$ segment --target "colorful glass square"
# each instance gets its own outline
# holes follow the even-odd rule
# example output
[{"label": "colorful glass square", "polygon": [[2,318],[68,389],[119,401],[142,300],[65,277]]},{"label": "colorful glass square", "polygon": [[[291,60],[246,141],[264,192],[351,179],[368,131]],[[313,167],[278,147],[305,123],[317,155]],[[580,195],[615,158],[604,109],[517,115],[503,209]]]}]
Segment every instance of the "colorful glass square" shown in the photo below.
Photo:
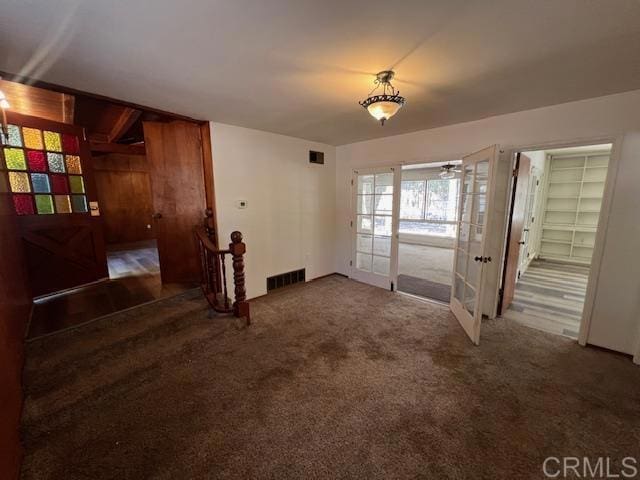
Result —
[{"label": "colorful glass square", "polygon": [[54,212],[53,201],[51,195],[35,195],[35,200],[37,212],[39,214],[53,214]]},{"label": "colorful glass square", "polygon": [[41,130],[27,127],[23,127],[22,131],[24,139],[24,146],[29,149],[42,150],[43,146],[42,135]]},{"label": "colorful glass square", "polygon": [[45,146],[47,151],[62,152],[62,146],[60,134],[56,132],[44,131],[44,140]]},{"label": "colorful glass square", "polygon": [[50,181],[53,194],[65,194],[69,193],[69,187],[66,175],[58,174],[50,174]]},{"label": "colorful glass square", "polygon": [[16,212],[19,215],[31,215],[35,213],[34,207],[33,200],[32,196],[27,194],[13,194],[13,200]]},{"label": "colorful glass square", "polygon": [[68,195],[55,195],[54,197],[56,212],[59,213],[71,213],[71,204],[70,199]]},{"label": "colorful glass square", "polygon": [[47,174],[39,173],[31,173],[31,179],[34,193],[50,193],[50,189],[49,178]]},{"label": "colorful glass square", "polygon": [[8,169],[13,170],[26,170],[26,163],[23,149],[13,148],[4,148],[4,153],[6,165]]},{"label": "colorful glass square", "polygon": [[12,172],[14,171],[8,173],[9,177],[9,180],[12,192],[26,193],[31,191],[28,174],[23,172]]},{"label": "colorful glass square", "polygon": [[78,139],[76,135],[64,133],[62,134],[62,138],[63,152],[71,154],[79,154],[79,148]]},{"label": "colorful glass square", "polygon": [[47,168],[45,153],[41,151],[27,151],[27,158],[29,170],[39,172],[46,172]]},{"label": "colorful glass square", "polygon": [[20,147],[22,146],[22,140],[19,127],[15,125],[7,125],[7,131],[8,135],[5,136],[3,131],[0,128],[0,139],[1,143],[6,145]]},{"label": "colorful glass square", "polygon": [[66,164],[68,173],[73,174],[82,174],[82,169],[80,159],[80,157],[75,155],[66,155]]},{"label": "colorful glass square", "polygon": [[87,211],[87,206],[86,197],[83,195],[73,195],[72,200],[73,212],[78,213],[86,213]]},{"label": "colorful glass square", "polygon": [[69,178],[71,193],[76,193],[76,194],[85,192],[84,182],[83,181],[83,177],[81,176],[74,175],[70,175]]},{"label": "colorful glass square", "polygon": [[47,153],[47,157],[49,166],[49,171],[53,172],[65,173],[65,168],[64,164],[63,155],[58,153]]}]

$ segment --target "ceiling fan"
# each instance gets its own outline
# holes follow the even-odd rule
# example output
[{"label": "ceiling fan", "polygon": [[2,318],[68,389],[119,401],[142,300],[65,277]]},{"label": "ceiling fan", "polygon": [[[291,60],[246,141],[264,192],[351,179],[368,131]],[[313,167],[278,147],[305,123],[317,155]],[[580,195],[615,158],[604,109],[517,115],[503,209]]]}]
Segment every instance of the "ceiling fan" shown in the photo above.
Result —
[{"label": "ceiling fan", "polygon": [[441,171],[439,175],[441,179],[454,179],[457,173],[461,173],[461,170],[458,165],[450,164],[452,163],[448,163],[442,166],[441,167]]}]

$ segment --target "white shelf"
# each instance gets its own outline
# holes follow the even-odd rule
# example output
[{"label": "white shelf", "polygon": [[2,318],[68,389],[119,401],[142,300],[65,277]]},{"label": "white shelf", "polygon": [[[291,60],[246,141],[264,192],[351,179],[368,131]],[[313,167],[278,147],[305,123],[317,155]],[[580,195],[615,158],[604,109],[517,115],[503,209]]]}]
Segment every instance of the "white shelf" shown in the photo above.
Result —
[{"label": "white shelf", "polygon": [[569,262],[588,264],[592,255],[600,209],[606,178],[609,153],[596,152],[578,154],[549,156],[545,188],[546,195],[542,215],[542,234],[540,240],[540,257]]}]

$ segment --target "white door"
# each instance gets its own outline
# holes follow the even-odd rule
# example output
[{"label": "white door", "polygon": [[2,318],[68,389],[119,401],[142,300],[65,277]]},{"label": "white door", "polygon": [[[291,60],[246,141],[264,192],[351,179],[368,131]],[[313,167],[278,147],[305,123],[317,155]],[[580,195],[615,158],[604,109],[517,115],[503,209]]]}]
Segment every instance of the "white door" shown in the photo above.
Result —
[{"label": "white door", "polygon": [[397,215],[399,207],[399,192],[400,168],[394,167],[354,170],[352,181],[353,189],[352,203],[353,207],[352,226],[352,262],[351,277],[362,282],[388,289],[395,285],[397,273],[397,236],[392,233],[398,230]]},{"label": "white door", "polygon": [[491,209],[486,207],[490,204],[494,168],[499,154],[498,146],[492,146],[463,158],[461,184],[461,195],[458,210],[458,222],[451,301],[450,308],[468,335],[475,344],[479,344],[482,313],[483,285],[485,265],[490,261],[500,261],[487,256],[487,248],[485,240],[485,229]]}]

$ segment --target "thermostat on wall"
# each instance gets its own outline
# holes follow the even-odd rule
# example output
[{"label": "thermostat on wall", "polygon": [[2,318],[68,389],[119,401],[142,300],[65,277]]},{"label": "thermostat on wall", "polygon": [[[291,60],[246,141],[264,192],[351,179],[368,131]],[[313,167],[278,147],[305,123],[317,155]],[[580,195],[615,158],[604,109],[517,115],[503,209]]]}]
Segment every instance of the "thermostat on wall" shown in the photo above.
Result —
[{"label": "thermostat on wall", "polygon": [[237,208],[242,209],[248,208],[247,207],[247,201],[245,200],[239,200],[236,202]]}]

